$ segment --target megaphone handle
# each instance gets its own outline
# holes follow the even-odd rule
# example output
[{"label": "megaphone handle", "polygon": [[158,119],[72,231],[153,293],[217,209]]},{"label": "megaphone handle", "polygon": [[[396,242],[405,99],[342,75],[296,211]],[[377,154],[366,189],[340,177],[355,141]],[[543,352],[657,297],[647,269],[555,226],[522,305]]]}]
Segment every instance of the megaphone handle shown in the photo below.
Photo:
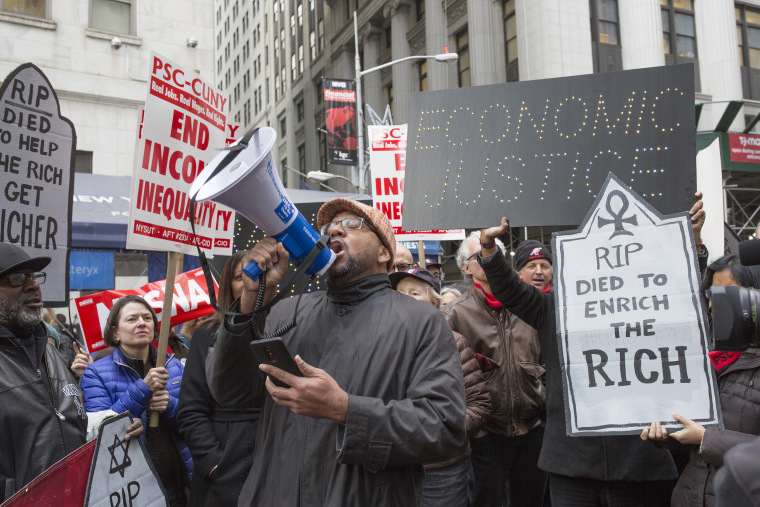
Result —
[{"label": "megaphone handle", "polygon": [[242,270],[248,277],[255,281],[258,280],[259,276],[262,272],[257,263],[255,262],[251,262],[242,269]]}]

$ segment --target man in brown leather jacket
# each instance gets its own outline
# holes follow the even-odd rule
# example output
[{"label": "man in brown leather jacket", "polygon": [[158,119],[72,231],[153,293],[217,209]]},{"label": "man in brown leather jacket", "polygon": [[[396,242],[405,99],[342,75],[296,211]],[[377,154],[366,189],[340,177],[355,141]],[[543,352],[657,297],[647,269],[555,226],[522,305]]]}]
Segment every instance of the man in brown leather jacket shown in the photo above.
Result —
[{"label": "man in brown leather jacket", "polygon": [[[542,505],[547,482],[546,474],[537,467],[543,436],[542,414],[545,406],[545,389],[541,378],[544,372],[540,348],[536,331],[504,308],[492,296],[485,274],[475,258],[481,249],[479,232],[474,232],[463,242],[457,254],[457,261],[465,276],[473,280],[473,286],[445,308],[444,312],[453,330],[467,336],[475,353],[485,357],[481,361],[493,408],[481,434],[471,439],[472,461],[476,484],[473,505],[484,506],[500,506],[504,504],[527,506]],[[523,280],[536,286],[538,290],[546,290],[551,280],[551,255],[541,243],[525,241],[518,250],[518,270],[525,267]]]}]

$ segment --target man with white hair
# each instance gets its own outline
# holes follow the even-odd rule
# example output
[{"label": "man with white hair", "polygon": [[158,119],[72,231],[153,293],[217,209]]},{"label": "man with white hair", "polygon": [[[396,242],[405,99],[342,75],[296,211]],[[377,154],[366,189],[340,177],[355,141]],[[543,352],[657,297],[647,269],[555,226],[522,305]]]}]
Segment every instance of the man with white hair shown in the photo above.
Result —
[{"label": "man with white hair", "polygon": [[[544,372],[541,353],[536,331],[504,308],[493,296],[485,274],[476,258],[481,250],[480,232],[473,232],[462,243],[456,255],[457,262],[465,277],[473,282],[473,286],[445,308],[444,312],[453,330],[467,336],[475,353],[488,358],[481,361],[493,408],[481,434],[471,438],[472,453],[471,457],[476,483],[473,505],[499,507],[504,504],[529,506],[542,505],[548,476],[537,467],[543,436],[542,414],[545,406],[545,391],[541,378]],[[498,239],[484,246],[505,248]]]}]

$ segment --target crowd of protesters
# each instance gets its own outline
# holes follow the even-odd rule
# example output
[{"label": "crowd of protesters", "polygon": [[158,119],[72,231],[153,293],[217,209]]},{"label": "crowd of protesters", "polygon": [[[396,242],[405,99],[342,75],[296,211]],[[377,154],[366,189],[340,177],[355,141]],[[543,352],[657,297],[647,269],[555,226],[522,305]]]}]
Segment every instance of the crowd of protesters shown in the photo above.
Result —
[{"label": "crowd of protesters", "polygon": [[[685,429],[670,433],[656,420],[639,435],[570,437],[565,432],[565,406],[557,344],[551,251],[540,242],[525,240],[515,250],[513,270],[499,238],[508,232],[508,222],[470,234],[460,246],[455,257],[466,283],[443,288],[443,266],[429,259],[419,268],[409,250],[395,240],[390,222],[377,209],[340,197],[321,206],[316,220],[337,258],[327,273],[327,290],[282,299],[275,289],[287,271],[287,250],[269,237],[247,252],[235,252],[226,262],[219,278],[218,312],[192,323],[189,352],[176,334],[165,364],[157,364],[158,319],[151,306],[138,296],[125,296],[114,304],[103,331],[108,350],[95,360],[78,346],[75,337],[44,309],[42,287],[50,257],[31,257],[14,245],[0,243],[0,424],[0,500],[9,498],[51,465],[86,442],[88,417],[129,412],[133,419],[125,438],[141,438],[171,505],[342,506],[510,506],[721,505],[760,504],[760,477],[749,475],[760,432],[760,349],[730,354],[711,352],[726,429],[704,428],[684,414],[675,416]],[[760,268],[741,265],[737,256],[727,255],[707,266],[707,252],[700,238],[705,215],[700,199],[690,211],[703,282],[699,293],[708,308],[712,286],[727,285],[760,288]],[[251,342],[280,336],[298,368],[290,372],[256,360]],[[266,273],[264,284],[243,275],[242,268],[253,261]],[[158,428],[146,424],[152,412],[160,414]]]}]

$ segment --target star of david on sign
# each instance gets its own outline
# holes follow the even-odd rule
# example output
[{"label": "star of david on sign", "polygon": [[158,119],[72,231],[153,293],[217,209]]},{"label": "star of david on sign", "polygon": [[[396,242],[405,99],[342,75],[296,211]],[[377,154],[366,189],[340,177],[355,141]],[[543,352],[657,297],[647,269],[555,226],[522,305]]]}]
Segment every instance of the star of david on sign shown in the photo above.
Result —
[{"label": "star of david on sign", "polygon": [[[131,465],[131,460],[128,455],[128,441],[119,438],[118,435],[114,435],[114,443],[107,448],[111,454],[111,461],[109,473],[112,474],[119,472],[122,478],[124,477],[125,469]],[[116,454],[120,449],[123,454],[123,457],[120,464]]]}]

